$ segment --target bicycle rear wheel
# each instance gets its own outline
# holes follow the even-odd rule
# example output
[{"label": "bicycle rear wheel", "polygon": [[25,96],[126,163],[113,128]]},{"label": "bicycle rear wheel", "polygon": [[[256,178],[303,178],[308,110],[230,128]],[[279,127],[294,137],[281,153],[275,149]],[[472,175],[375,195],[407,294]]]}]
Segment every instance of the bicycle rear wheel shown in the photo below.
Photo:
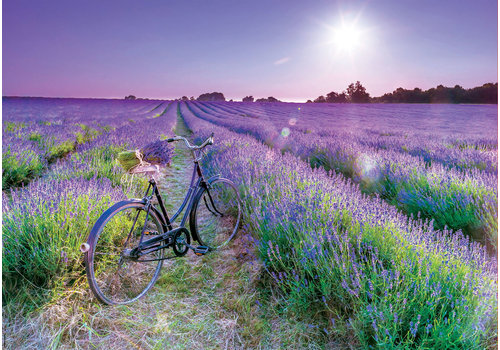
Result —
[{"label": "bicycle rear wheel", "polygon": [[201,188],[197,195],[192,209],[190,215],[190,226],[193,237],[197,237],[200,244],[208,247],[212,250],[220,248],[226,245],[236,234],[240,224],[242,212],[242,208],[241,201],[236,186],[229,180],[223,178],[219,178],[209,183],[208,188]]},{"label": "bicycle rear wheel", "polygon": [[85,255],[86,272],[90,288],[99,301],[106,304],[126,304],[135,301],[144,295],[154,284],[160,273],[163,261],[142,261],[140,260],[162,259],[164,255],[164,249],[145,255],[139,259],[130,257],[130,251],[138,246],[143,228],[145,229],[144,241],[157,235],[161,235],[163,230],[159,216],[152,208],[147,215],[143,203],[125,201],[116,204],[105,212],[98,220],[91,231],[88,242],[90,248]]}]

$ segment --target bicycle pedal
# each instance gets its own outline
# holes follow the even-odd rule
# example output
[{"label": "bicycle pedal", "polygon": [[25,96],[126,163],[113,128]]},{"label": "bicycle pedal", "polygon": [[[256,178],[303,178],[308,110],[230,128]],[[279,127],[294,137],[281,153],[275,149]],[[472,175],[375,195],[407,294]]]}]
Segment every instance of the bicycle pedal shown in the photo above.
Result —
[{"label": "bicycle pedal", "polygon": [[209,247],[205,246],[199,246],[194,249],[194,253],[199,256],[205,255],[209,251]]},{"label": "bicycle pedal", "polygon": [[147,235],[156,235],[159,233],[156,231],[145,231],[144,234]]}]

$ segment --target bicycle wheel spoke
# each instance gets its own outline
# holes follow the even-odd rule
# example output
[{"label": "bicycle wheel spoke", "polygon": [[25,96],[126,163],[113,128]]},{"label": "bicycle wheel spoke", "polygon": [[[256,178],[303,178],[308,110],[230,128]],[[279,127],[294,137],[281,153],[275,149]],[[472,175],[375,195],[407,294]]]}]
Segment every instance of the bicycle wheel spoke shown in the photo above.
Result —
[{"label": "bicycle wheel spoke", "polygon": [[137,213],[131,228],[129,233],[125,242],[125,245],[127,245],[127,243],[128,243],[130,239],[135,226],[137,222],[138,217],[139,219],[140,212],[141,211],[137,210]]},{"label": "bicycle wheel spoke", "polygon": [[218,179],[211,184],[207,190],[205,190],[195,205],[194,214],[192,217],[192,229],[196,230],[201,244],[209,247],[215,249],[225,245],[233,238],[237,231],[241,217],[241,205],[237,191],[232,183],[224,179]]},{"label": "bicycle wheel spoke", "polygon": [[[123,304],[131,302],[145,294],[148,289],[152,287],[159,274],[162,264],[162,260],[148,261],[138,261],[126,255],[138,246],[143,229],[163,234],[161,222],[157,215],[151,210],[147,216],[143,205],[139,203],[131,203],[111,213],[105,222],[99,229],[92,256],[92,271],[89,283],[99,299],[107,304]],[[149,259],[161,259],[164,255],[164,249],[146,254]]]}]

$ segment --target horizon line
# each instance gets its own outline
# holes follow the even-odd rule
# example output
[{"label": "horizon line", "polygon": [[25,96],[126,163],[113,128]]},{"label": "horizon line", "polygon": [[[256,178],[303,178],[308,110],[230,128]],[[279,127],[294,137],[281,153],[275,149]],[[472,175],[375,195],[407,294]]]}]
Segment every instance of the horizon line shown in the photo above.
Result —
[{"label": "horizon line", "polygon": [[[95,99],[118,100],[124,100],[126,96],[120,97],[113,96],[101,97],[85,97],[63,96],[43,96],[21,95],[2,95],[2,98],[39,98],[70,99]],[[497,82],[488,82],[469,88],[465,88],[457,83],[453,86],[446,86],[442,84],[438,84],[437,86],[426,89],[421,88],[417,87],[411,88],[407,88],[399,87],[394,90],[390,92],[387,92],[379,96],[370,96],[370,98],[380,98],[386,94],[390,94],[396,91],[397,89],[402,88],[405,90],[410,91],[418,89],[425,91],[435,88],[441,85],[446,88],[452,88],[456,86],[461,86],[464,90],[468,90],[483,86],[487,84],[498,84],[498,80]],[[180,97],[171,98],[167,97],[136,97],[136,99],[143,100],[155,100],[170,101],[179,100],[183,97],[188,95],[184,95]],[[302,99],[290,98],[284,98],[280,100],[279,98],[280,102],[295,103],[305,103],[309,100],[313,102],[315,98],[306,98]],[[244,97],[240,98],[233,98],[224,96],[227,103],[231,100],[234,102],[241,102]],[[329,93],[317,96],[325,96]],[[259,97],[254,97],[256,101]],[[346,92],[344,90],[338,93]],[[261,97],[262,98],[267,98],[271,96],[266,97]],[[335,90],[330,92],[336,92]],[[249,96],[254,96],[252,95],[246,95]],[[210,93],[217,92],[215,91]]]}]

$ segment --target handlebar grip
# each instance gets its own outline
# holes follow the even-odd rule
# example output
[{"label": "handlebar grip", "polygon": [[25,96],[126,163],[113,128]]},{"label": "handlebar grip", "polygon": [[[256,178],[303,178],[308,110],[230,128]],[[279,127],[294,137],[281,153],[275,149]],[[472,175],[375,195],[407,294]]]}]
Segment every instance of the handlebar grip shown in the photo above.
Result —
[{"label": "handlebar grip", "polygon": [[174,138],[170,138],[166,140],[166,141],[170,143],[171,142],[175,141]]}]

